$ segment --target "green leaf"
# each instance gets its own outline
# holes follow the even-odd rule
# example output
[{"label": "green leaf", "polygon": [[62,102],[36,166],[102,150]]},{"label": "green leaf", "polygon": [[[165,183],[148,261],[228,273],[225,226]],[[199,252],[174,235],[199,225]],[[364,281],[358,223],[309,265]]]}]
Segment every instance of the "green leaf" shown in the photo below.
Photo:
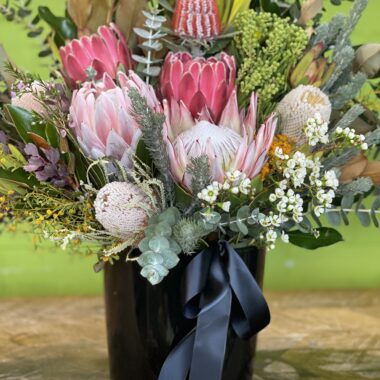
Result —
[{"label": "green leaf", "polygon": [[14,186],[24,188],[31,188],[34,186],[40,185],[37,179],[32,175],[26,172],[22,169],[20,168],[10,172],[11,171],[5,170],[0,168],[0,185],[4,180],[8,185],[12,183]]},{"label": "green leaf", "polygon": [[8,113],[16,129],[22,140],[26,143],[32,142],[31,138],[28,134],[28,132],[33,132],[32,128],[33,116],[30,112],[20,107],[10,105],[6,105],[4,108]]},{"label": "green leaf", "polygon": [[315,230],[320,234],[317,239],[313,233],[304,233],[300,231],[291,231],[288,233],[290,242],[295,245],[306,249],[313,250],[318,248],[332,245],[338,242],[343,241],[342,235],[336,230],[332,228],[323,227]]},{"label": "green leaf", "polygon": [[176,203],[185,206],[189,206],[192,202],[192,195],[187,192],[181,187],[177,184],[174,185],[175,191],[175,195]]},{"label": "green leaf", "polygon": [[48,7],[44,6],[38,7],[38,12],[41,19],[48,23],[50,27],[54,30],[56,36],[55,41],[58,47],[63,46],[66,42],[66,40],[71,40],[77,37],[77,29],[74,23],[70,19],[63,17],[58,17],[53,14]]}]

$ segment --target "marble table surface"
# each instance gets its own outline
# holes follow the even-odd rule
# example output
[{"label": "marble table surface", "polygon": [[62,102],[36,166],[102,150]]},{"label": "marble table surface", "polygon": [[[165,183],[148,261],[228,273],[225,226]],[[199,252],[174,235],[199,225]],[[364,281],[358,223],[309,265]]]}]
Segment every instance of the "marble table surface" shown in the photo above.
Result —
[{"label": "marble table surface", "polygon": [[[273,314],[271,325],[260,335],[254,380],[350,380],[373,379],[380,380],[380,289],[360,291],[282,292],[265,292]],[[104,312],[102,297],[61,298],[26,298],[0,299],[0,380],[108,380]]]}]

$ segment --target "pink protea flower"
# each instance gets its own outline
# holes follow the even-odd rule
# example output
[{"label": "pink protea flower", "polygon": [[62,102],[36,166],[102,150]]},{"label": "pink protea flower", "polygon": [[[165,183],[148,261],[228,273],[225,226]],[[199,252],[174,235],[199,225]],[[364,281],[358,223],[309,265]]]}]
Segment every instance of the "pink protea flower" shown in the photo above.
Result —
[{"label": "pink protea flower", "polygon": [[116,85],[109,75],[105,74],[103,80],[95,84],[91,82],[85,82],[81,89],[74,91],[70,111],[70,126],[74,129],[77,139],[85,154],[92,159],[98,159],[105,156],[109,156],[118,160],[127,168],[131,168],[131,154],[134,153],[141,135],[140,129],[130,112],[132,105],[128,93],[131,88],[137,88],[140,94],[147,99],[148,105],[157,112],[161,112],[161,106],[152,87],[144,83],[134,72],[130,71],[128,76],[120,72],[117,79],[120,85]]},{"label": "pink protea flower", "polygon": [[115,80],[119,66],[123,65],[125,70],[132,69],[133,65],[130,51],[127,45],[125,38],[115,24],[112,23],[108,26],[99,26],[98,33],[90,36],[84,36],[79,39],[75,39],[59,49],[63,65],[67,75],[74,82],[83,82],[92,76],[96,79],[101,79],[104,73],[108,74]]},{"label": "pink protea flower", "polygon": [[197,39],[209,39],[219,35],[221,32],[221,21],[217,3],[216,0],[177,0],[172,22],[173,30],[181,36]]},{"label": "pink protea flower", "polygon": [[278,120],[272,114],[258,130],[256,130],[256,117],[257,99],[256,95],[252,94],[247,115],[243,112],[239,112],[235,90],[233,91],[225,108],[218,124],[214,123],[203,114],[199,119],[195,120],[183,102],[164,101],[164,111],[166,115],[165,135],[171,166],[171,172],[177,182],[190,189],[191,179],[185,170],[191,159],[206,154],[209,158],[210,172],[211,179],[222,183],[226,172],[238,170],[246,174],[248,178],[253,178],[258,175],[267,158],[267,153],[272,142]]},{"label": "pink protea flower", "polygon": [[215,123],[219,122],[220,117],[235,86],[236,70],[235,58],[225,53],[220,53],[220,58],[213,57],[206,59],[201,57],[193,58],[189,53],[183,52],[178,53],[169,53],[166,58],[162,70],[160,80],[160,90],[162,98],[169,100],[182,101],[194,118],[198,117],[200,113],[209,113],[211,118]]}]

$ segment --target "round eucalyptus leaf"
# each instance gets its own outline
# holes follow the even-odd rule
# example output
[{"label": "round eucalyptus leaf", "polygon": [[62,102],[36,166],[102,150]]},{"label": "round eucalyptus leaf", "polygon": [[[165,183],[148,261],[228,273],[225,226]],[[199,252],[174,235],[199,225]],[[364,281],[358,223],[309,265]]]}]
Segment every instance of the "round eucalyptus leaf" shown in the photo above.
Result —
[{"label": "round eucalyptus leaf", "polygon": [[150,240],[149,245],[150,249],[155,252],[158,253],[162,253],[170,249],[170,245],[168,239],[162,236],[158,236],[160,237],[155,237]]}]

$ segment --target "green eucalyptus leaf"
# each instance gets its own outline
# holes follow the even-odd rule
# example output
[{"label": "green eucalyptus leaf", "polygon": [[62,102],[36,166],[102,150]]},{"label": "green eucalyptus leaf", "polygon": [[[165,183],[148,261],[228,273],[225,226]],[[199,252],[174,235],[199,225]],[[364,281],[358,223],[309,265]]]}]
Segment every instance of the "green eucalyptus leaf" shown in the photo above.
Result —
[{"label": "green eucalyptus leaf", "polygon": [[154,236],[169,237],[172,235],[172,229],[168,222],[161,222],[156,225],[155,224],[154,232]]},{"label": "green eucalyptus leaf", "polygon": [[176,254],[180,254],[182,250],[180,246],[175,240],[171,239],[169,240],[170,246],[170,251],[171,251]]},{"label": "green eucalyptus leaf", "polygon": [[354,196],[350,195],[344,195],[341,201],[341,207],[345,209],[350,209],[352,206],[354,202]]},{"label": "green eucalyptus leaf", "polygon": [[339,226],[341,220],[340,215],[341,214],[337,211],[326,212],[327,218],[328,220],[331,225],[335,226]]},{"label": "green eucalyptus leaf", "polygon": [[161,254],[152,251],[148,251],[143,253],[137,258],[137,260],[138,264],[143,267],[147,265],[161,265],[164,261],[164,259]]},{"label": "green eucalyptus leaf", "polygon": [[153,285],[155,285],[161,282],[163,278],[164,277],[169,273],[168,269],[161,265],[145,265],[140,272],[140,274],[144,277]]},{"label": "green eucalyptus leaf", "polygon": [[346,212],[342,210],[340,212],[341,217],[343,221],[344,225],[348,226],[349,224],[349,220]]},{"label": "green eucalyptus leaf", "polygon": [[240,233],[244,234],[242,235],[247,235],[249,231],[248,232],[248,227],[242,222],[239,220],[237,220],[236,225]]},{"label": "green eucalyptus leaf", "polygon": [[166,251],[161,253],[162,259],[163,257],[163,261],[162,265],[169,269],[171,269],[177,265],[179,261],[178,255],[169,250]]},{"label": "green eucalyptus leaf", "polygon": [[371,225],[371,221],[370,217],[367,212],[361,212],[359,209],[358,211],[357,209],[356,214],[360,222],[363,227],[367,227]]},{"label": "green eucalyptus leaf", "polygon": [[139,250],[142,252],[148,251],[150,248],[149,243],[150,239],[146,237],[145,238],[141,240],[138,246]]},{"label": "green eucalyptus leaf", "polygon": [[162,253],[170,249],[170,245],[168,239],[162,236],[158,236],[160,237],[155,237],[150,240],[149,242],[149,246],[151,250],[157,253]]},{"label": "green eucalyptus leaf", "polygon": [[313,233],[304,233],[300,231],[289,231],[288,233],[290,242],[295,245],[306,249],[313,250],[318,248],[332,245],[338,242],[343,241],[342,235],[336,230],[332,228],[323,227],[315,230],[320,234],[317,239]]},{"label": "green eucalyptus leaf", "polygon": [[251,214],[250,207],[247,205],[245,205],[240,208],[237,213],[237,218],[241,220],[243,219],[247,219],[250,215]]},{"label": "green eucalyptus leaf", "polygon": [[167,209],[158,216],[158,219],[160,222],[163,221],[167,223],[171,226],[173,226],[177,223],[180,218],[180,213],[178,209],[174,207],[170,207]]},{"label": "green eucalyptus leaf", "polygon": [[370,214],[372,221],[376,228],[379,228],[379,223],[377,219],[377,216],[375,211],[372,207],[370,213]]}]

